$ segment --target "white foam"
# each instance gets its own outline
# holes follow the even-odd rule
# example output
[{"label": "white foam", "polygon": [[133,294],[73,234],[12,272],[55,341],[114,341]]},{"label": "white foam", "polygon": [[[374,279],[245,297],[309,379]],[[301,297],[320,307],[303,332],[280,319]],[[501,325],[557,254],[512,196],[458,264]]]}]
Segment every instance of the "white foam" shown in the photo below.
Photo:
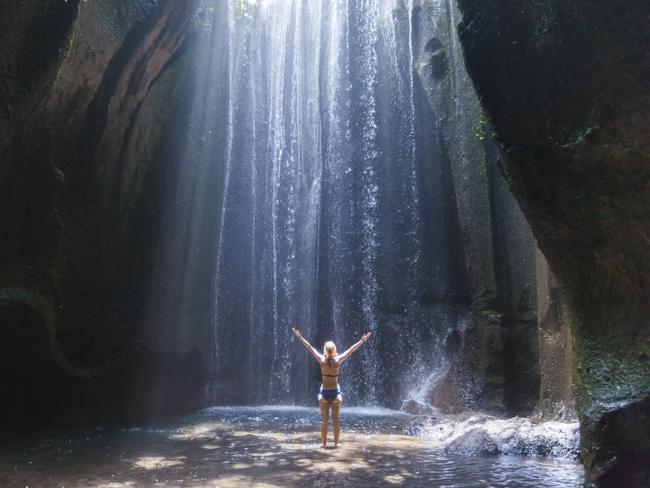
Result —
[{"label": "white foam", "polygon": [[[230,405],[228,406],[215,406],[206,408],[200,411],[198,415],[212,415],[222,413],[250,414],[257,413],[319,413],[318,407],[310,407],[295,405],[274,405],[242,406]],[[375,406],[357,406],[353,407],[344,407],[341,415],[368,416],[396,417],[409,415],[404,412],[387,408]]]},{"label": "white foam", "polygon": [[500,419],[482,415],[476,415],[463,419],[445,419],[439,422],[426,422],[415,430],[417,434],[430,440],[435,447],[459,454],[477,455],[488,453],[510,455],[539,456],[558,458],[576,459],[579,454],[579,423],[552,421],[537,423],[525,418]]}]

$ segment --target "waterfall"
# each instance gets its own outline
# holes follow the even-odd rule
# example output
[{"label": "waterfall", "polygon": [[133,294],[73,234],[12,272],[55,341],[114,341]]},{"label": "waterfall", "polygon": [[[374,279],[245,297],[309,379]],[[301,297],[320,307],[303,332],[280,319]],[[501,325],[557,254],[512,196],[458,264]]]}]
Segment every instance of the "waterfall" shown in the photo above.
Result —
[{"label": "waterfall", "polygon": [[[449,42],[448,3],[435,0],[206,0],[196,20],[200,27],[192,63],[192,102],[183,153],[188,163],[181,167],[176,185],[184,188],[175,201],[204,226],[176,273],[187,285],[189,271],[203,277],[197,297],[185,296],[188,320],[210,318],[211,400],[216,403],[312,403],[320,380],[316,365],[289,332],[295,326],[318,348],[329,338],[342,350],[371,330],[373,338],[343,368],[341,383],[347,403],[398,406],[409,396],[426,402],[422,384],[437,376],[449,364],[449,337],[468,320],[470,295],[464,276],[461,245],[447,151],[439,127],[446,110],[446,79],[432,77],[427,68],[427,42],[435,35]],[[182,210],[173,209],[176,221],[186,222]],[[192,256],[194,250],[203,256],[198,265]]]}]

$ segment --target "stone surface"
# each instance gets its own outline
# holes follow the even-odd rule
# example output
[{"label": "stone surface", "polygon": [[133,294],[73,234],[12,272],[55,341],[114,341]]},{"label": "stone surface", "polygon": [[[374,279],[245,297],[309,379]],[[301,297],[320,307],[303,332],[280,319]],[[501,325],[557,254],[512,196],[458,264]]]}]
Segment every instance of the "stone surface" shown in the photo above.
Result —
[{"label": "stone surface", "polygon": [[563,419],[576,417],[575,406],[575,396],[573,380],[573,344],[570,329],[569,314],[565,300],[554,276],[549,268],[546,260],[541,251],[536,250],[537,303],[537,313],[539,340],[540,376],[539,401],[535,412],[540,419]]},{"label": "stone surface", "polygon": [[647,461],[650,457],[650,401],[646,399],[617,408],[603,415],[594,427],[590,437],[594,443],[588,466],[589,479],[596,481],[602,486],[648,486],[650,482],[650,476],[647,470]]},{"label": "stone surface", "polygon": [[[648,328],[650,279],[650,256],[648,249],[650,192],[648,158],[650,154],[649,120],[650,102],[647,87],[650,6],[644,1],[629,1],[614,5],[605,1],[531,2],[526,4],[505,0],[461,0],[462,19],[460,34],[469,71],[496,132],[504,155],[503,168],[539,243],[568,299],[575,348],[578,410],[582,421],[583,452],[589,483],[599,483],[600,467],[620,465],[641,472],[648,468],[630,459],[627,446],[620,438],[610,440],[607,459],[600,456],[600,420],[648,397],[650,393],[650,373]],[[615,485],[603,478],[603,486]]]},{"label": "stone surface", "polygon": [[[80,2],[21,3],[11,7],[1,21],[20,29],[3,29],[2,71],[7,75],[0,97],[7,110],[0,135],[3,232],[1,236],[0,301],[0,316],[13,332],[24,323],[34,334],[22,336],[16,355],[28,350],[31,340],[55,367],[61,391],[49,416],[58,418],[74,402],[68,416],[98,409],[108,415],[120,415],[119,401],[130,391],[139,391],[131,401],[145,409],[147,393],[162,399],[179,389],[189,405],[197,399],[196,391],[189,392],[173,372],[175,368],[188,376],[187,384],[197,389],[208,362],[200,353],[211,340],[200,331],[211,330],[214,257],[205,237],[215,234],[213,226],[205,224],[192,243],[174,235],[169,249],[161,245],[165,227],[186,220],[195,207],[194,194],[181,201],[169,190],[186,175],[186,166],[168,164],[173,159],[186,163],[175,134],[184,130],[189,121],[183,109],[195,67],[179,54],[191,27],[189,23],[194,2],[100,0]],[[444,182],[444,225],[450,244],[449,266],[458,291],[452,299],[472,308],[471,328],[452,334],[443,346],[457,355],[447,374],[429,395],[432,403],[448,412],[477,407],[493,412],[529,414],[537,398],[538,381],[533,254],[534,245],[529,229],[496,168],[495,146],[485,136],[485,119],[466,74],[454,29],[457,12],[452,8],[434,14],[448,20],[435,31],[424,23],[425,9],[442,8],[431,2],[420,2],[413,10],[418,36],[414,43],[418,78],[437,120],[431,124],[441,146],[441,177]],[[414,305],[385,315],[387,344],[403,341],[402,328],[417,319],[420,328],[443,321]],[[208,221],[219,193],[208,188],[203,204]],[[45,49],[34,37],[45,22],[52,49]],[[196,249],[200,259],[192,266],[184,258],[187,248]],[[45,367],[39,362],[32,362],[33,374]],[[196,293],[186,285],[188,279],[197,284]],[[164,211],[164,199],[173,211]],[[183,329],[183,319],[192,327]]]},{"label": "stone surface", "polygon": [[486,432],[476,429],[478,430],[472,430],[460,436],[450,443],[446,448],[446,452],[453,454],[469,455],[476,456],[494,456],[498,454],[499,450],[497,445]]},{"label": "stone surface", "polygon": [[475,456],[496,455],[579,459],[579,423],[551,421],[538,423],[526,418],[516,417],[505,419],[492,417],[482,414],[466,412],[458,415],[443,416],[435,421],[425,421],[414,424],[411,428],[414,433],[429,439],[433,447],[455,454]]},{"label": "stone surface", "polygon": [[[176,317],[187,315],[192,323],[210,316],[211,259],[200,260],[192,277],[204,291],[179,308],[175,293],[164,295],[178,315],[162,316],[167,309],[146,299],[151,287],[172,285],[151,282],[151,269],[162,226],[169,223],[161,210],[161,197],[178,176],[179,167],[169,167],[170,134],[182,127],[185,118],[174,122],[186,86],[187,64],[180,54],[191,31],[190,20],[196,2],[99,0],[83,2],[15,2],[1,19],[3,47],[0,69],[8,82],[0,87],[0,152],[0,214],[3,220],[0,248],[0,317],[18,343],[7,365],[26,353],[40,359],[24,364],[24,375],[52,385],[50,417],[80,417],[99,411],[110,418],[127,415],[120,406],[127,397],[136,417],[145,414],[151,402],[164,406],[161,415],[199,403],[207,361],[192,343],[208,341],[191,329],[192,340],[160,340],[162,323],[177,327]],[[447,374],[430,393],[431,402],[447,412],[476,407],[496,413],[530,414],[538,399],[538,349],[548,343],[538,339],[534,241],[527,224],[497,168],[497,152],[487,133],[490,129],[466,75],[454,26],[459,19],[453,7],[439,32],[419,31],[417,54],[418,79],[434,107],[441,107],[434,87],[441,83],[451,96],[433,126],[443,145],[441,171],[446,185],[445,203],[453,250],[454,278],[464,292],[455,298],[472,309],[471,326],[450,336],[445,347],[458,354]],[[18,396],[15,411],[34,403],[18,378],[12,387]],[[390,316],[396,338],[406,319]],[[414,10],[416,18],[435,3],[420,2]],[[186,261],[179,261],[179,275],[187,279]],[[178,220],[186,219],[185,208],[178,211]],[[169,254],[162,252],[159,258],[164,266]],[[145,334],[141,322],[149,316]]]},{"label": "stone surface", "polygon": [[[443,5],[424,2],[422,7],[443,9],[445,22],[438,23],[432,33],[419,27],[418,34],[434,36],[422,41],[425,47],[417,63],[419,76],[432,107],[441,106],[436,124],[444,144],[448,175],[444,175],[453,189],[453,202],[456,210],[461,262],[455,269],[466,281],[473,314],[469,326],[450,338],[451,345],[459,351],[446,374],[431,391],[431,402],[448,414],[469,408],[510,414],[527,415],[532,411],[536,402],[539,383],[539,348],[537,336],[536,310],[535,243],[530,228],[497,167],[497,147],[486,134],[490,129],[464,65],[461,47],[455,29],[460,17],[454,5],[450,3]],[[446,68],[442,74],[438,65],[444,56]]]},{"label": "stone surface", "polygon": [[[14,342],[4,359],[17,367],[2,407],[17,416],[2,415],[14,428],[27,418],[31,428],[54,419],[81,417],[96,410],[110,411],[124,389],[129,367],[141,368],[145,357],[193,375],[194,359],[188,362],[185,352],[149,351],[138,335],[138,326],[146,306],[141,296],[147,291],[151,249],[158,223],[154,219],[161,164],[153,172],[151,162],[158,162],[161,138],[172,106],[159,100],[173,99],[178,72],[171,67],[191,31],[189,27],[197,2],[96,0],[98,1],[8,2],[0,20],[2,47],[0,58],[0,221],[0,323]],[[106,390],[115,394],[96,401]],[[43,391],[39,397],[26,384]],[[50,407],[32,415],[42,405]],[[144,385],[153,379],[142,376]]]}]

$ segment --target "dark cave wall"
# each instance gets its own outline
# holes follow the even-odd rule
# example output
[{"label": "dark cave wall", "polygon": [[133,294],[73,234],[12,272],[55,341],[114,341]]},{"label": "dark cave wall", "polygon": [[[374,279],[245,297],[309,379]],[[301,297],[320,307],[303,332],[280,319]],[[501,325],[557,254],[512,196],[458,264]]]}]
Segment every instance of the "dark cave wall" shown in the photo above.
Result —
[{"label": "dark cave wall", "polygon": [[[577,409],[581,417],[583,453],[589,482],[613,487],[613,478],[634,487],[649,483],[648,467],[638,461],[649,453],[647,416],[638,416],[650,393],[650,347],[648,331],[650,276],[650,255],[648,251],[650,188],[650,135],[649,131],[650,97],[647,87],[647,75],[650,71],[650,6],[644,1],[608,2],[604,1],[528,2],[524,7],[518,2],[503,0],[458,0],[463,16],[459,29],[469,72],[494,126],[504,156],[502,166],[540,245],[568,298],[576,364]],[[635,429],[602,429],[611,422],[622,425],[635,423]]]},{"label": "dark cave wall", "polygon": [[[43,420],[79,417],[95,411],[114,412],[127,390],[135,409],[147,410],[146,396],[164,394],[163,378],[180,387],[188,404],[197,404],[196,394],[183,388],[196,380],[201,359],[190,355],[149,349],[140,337],[139,326],[146,309],[146,293],[157,226],[158,193],[165,164],[163,141],[183,70],[178,69],[177,56],[186,44],[197,2],[149,1],[35,1],[7,2],[1,19],[0,152],[0,324],[10,339],[2,358],[11,373],[2,424],[16,427],[23,419],[33,426]],[[41,402],[35,402],[32,393],[42,390]],[[151,365],[165,363],[154,372]]]},{"label": "dark cave wall", "polygon": [[543,254],[537,249],[535,253],[535,259],[537,291],[537,311],[540,379],[539,398],[535,413],[536,417],[541,419],[576,418],[573,373],[574,356],[573,347],[573,339],[570,329],[570,316],[565,297]]},{"label": "dark cave wall", "polygon": [[[171,341],[178,341],[176,317],[186,311],[178,305],[176,284],[150,283],[164,275],[152,275],[152,269],[171,265],[154,261],[167,218],[161,199],[179,175],[170,160],[181,160],[179,148],[170,146],[170,134],[180,130],[187,76],[192,76],[182,52],[191,41],[191,20],[197,1],[101,1],[75,2],[15,2],[4,17],[2,71],[7,74],[0,97],[6,107],[0,137],[1,208],[4,229],[0,237],[0,323],[15,340],[3,356],[7,368],[19,364],[11,383],[16,401],[6,407],[9,420],[21,415],[25,420],[93,417],[94,412],[114,416],[159,414],[151,406],[178,408],[199,404],[207,360],[198,352],[160,340],[162,326]],[[528,226],[497,169],[495,146],[485,136],[485,119],[465,73],[451,20],[437,39],[421,33],[420,79],[432,98],[440,80],[462,103],[450,99],[434,131],[446,144],[444,176],[450,183],[449,207],[458,244],[458,280],[467,281],[472,313],[471,327],[448,345],[459,352],[447,378],[432,393],[432,403],[448,412],[474,407],[497,413],[530,414],[537,403],[539,386],[534,242]],[[198,323],[210,314],[209,286],[186,307]],[[148,302],[148,294],[154,286],[171,287],[170,308]],[[190,278],[208,285],[212,279],[208,264]],[[31,411],[37,390],[49,408]],[[180,218],[186,218],[184,203],[173,201]],[[27,393],[24,377],[35,386]],[[188,276],[181,260],[181,276]],[[172,317],[159,317],[169,309]]]},{"label": "dark cave wall", "polygon": [[[531,415],[538,406],[541,373],[540,364],[543,342],[539,341],[538,302],[548,298],[548,289],[541,287],[542,269],[536,268],[536,243],[529,226],[498,170],[495,149],[489,141],[479,141],[482,148],[472,155],[471,164],[465,168],[455,165],[455,190],[459,200],[464,200],[466,205],[457,208],[465,235],[462,246],[466,274],[471,276],[475,269],[480,271],[479,279],[474,275],[470,288],[472,296],[472,316],[468,326],[457,339],[458,353],[448,373],[432,392],[432,403],[443,411],[452,413],[467,410],[480,410],[499,415]],[[460,182],[472,178],[472,172],[475,185],[464,189]],[[476,197],[476,188],[485,187],[485,198]],[[549,416],[562,417],[560,409],[556,408]],[[549,316],[547,321],[556,327],[555,316]],[[558,402],[557,407],[565,400],[572,401],[567,397]]]},{"label": "dark cave wall", "polygon": [[[8,370],[16,364],[10,385],[17,401],[5,406],[9,421],[20,415],[26,420],[92,417],[94,413],[119,417],[170,413],[152,410],[151,405],[174,409],[200,404],[207,358],[192,350],[156,347],[159,323],[147,302],[158,241],[165,224],[161,198],[179,168],[169,166],[178,148],[171,148],[168,135],[178,130],[188,67],[181,53],[191,41],[193,14],[197,1],[103,1],[73,2],[14,2],[3,17],[2,90],[0,94],[3,109],[0,137],[0,210],[4,229],[0,237],[0,322],[12,338],[2,358]],[[436,125],[437,136],[446,142],[445,171],[453,187],[449,200],[459,244],[459,280],[467,280],[472,312],[471,326],[448,345],[460,351],[447,377],[432,394],[432,403],[446,411],[479,408],[497,413],[530,414],[537,404],[540,380],[537,321],[538,293],[534,238],[498,170],[496,148],[486,135],[485,117],[465,75],[451,20],[441,39],[422,38],[421,80],[431,94],[440,78],[462,103],[452,100]],[[42,391],[48,409],[32,410],[36,391]],[[190,308],[199,318],[210,312],[207,306]],[[200,282],[211,280],[204,267]],[[194,303],[211,302],[203,294]],[[25,382],[35,386],[27,393]]]},{"label": "dark cave wall", "polygon": [[12,138],[12,133],[20,126],[20,122],[28,117],[35,108],[47,95],[47,89],[56,73],[56,69],[61,60],[61,51],[64,47],[77,12],[77,2],[59,2],[55,0],[43,1],[12,1],[3,3],[3,14],[0,20],[0,41],[3,47],[0,57],[0,96],[4,102],[0,110],[0,146],[3,150]]},{"label": "dark cave wall", "polygon": [[[435,28],[421,9],[435,7],[436,2],[423,2],[423,8],[415,8],[417,65],[419,78],[431,106],[418,103],[418,110],[430,111],[439,119],[423,125],[422,130],[445,146],[441,151],[440,172],[434,175],[443,182],[444,225],[439,228],[453,250],[445,264],[451,269],[460,291],[443,299],[473,310],[472,326],[461,336],[454,335],[448,342],[449,350],[460,350],[448,380],[430,396],[432,403],[446,411],[458,411],[468,408],[485,409],[498,414],[530,414],[537,404],[539,379],[535,276],[535,245],[530,229],[496,166],[496,151],[493,143],[485,136],[485,119],[464,69],[461,52],[453,51],[457,45],[452,23]],[[211,344],[211,337],[203,337],[198,331],[207,329],[197,324],[211,324],[214,319],[214,250],[213,211],[221,206],[218,170],[213,160],[207,165],[180,152],[178,159],[185,159],[183,170],[170,179],[176,181],[176,193],[172,187],[164,199],[172,203],[167,216],[163,217],[170,228],[179,228],[184,221],[188,231],[171,236],[161,247],[160,258],[164,263],[156,268],[155,291],[152,295],[151,336],[180,349],[190,343]],[[237,399],[237,386],[248,381],[247,368],[238,368],[238,357],[246,353],[249,314],[242,300],[249,292],[238,287],[248,279],[235,260],[226,262],[235,273],[226,282],[234,304],[220,344],[227,344],[235,359],[223,361],[238,371],[225,373],[212,381],[226,393],[231,381],[233,393],[214,394],[218,402],[228,395]],[[385,342],[377,347],[388,355],[396,343],[412,341],[411,335],[403,332],[428,326],[434,331],[440,322],[408,309],[395,306],[396,287],[401,287],[399,280],[386,286],[385,301],[380,304],[386,309]],[[409,246],[398,234],[386,250],[387,258]],[[319,313],[324,332],[330,322],[326,296]],[[246,211],[252,203],[243,199],[237,225],[246,225]],[[428,226],[435,229],[436,204],[431,204],[432,211],[425,218]],[[384,400],[399,408],[401,391],[396,391]],[[189,118],[184,124],[198,132],[202,126]],[[383,86],[379,94],[384,103],[391,104]],[[242,195],[250,195],[250,182],[241,187]],[[239,229],[232,243],[245,234],[245,230]],[[245,311],[243,322],[232,318]],[[253,89],[245,83],[240,90]],[[243,239],[243,246],[249,246],[250,240]],[[332,236],[323,231],[325,241]],[[219,153],[218,142],[213,153]]]},{"label": "dark cave wall", "polygon": [[[444,412],[456,412],[469,409],[488,411],[497,414],[530,415],[537,405],[540,380],[537,320],[537,278],[535,264],[536,244],[528,224],[497,166],[499,156],[496,146],[489,136],[490,128],[466,70],[456,30],[459,14],[452,1],[444,5],[443,24],[417,28],[422,48],[416,64],[419,76],[433,107],[439,107],[434,129],[438,129],[445,148],[443,157],[449,166],[449,186],[452,192],[459,233],[457,244],[463,259],[455,272],[466,277],[471,315],[468,326],[459,334],[452,336],[449,347],[458,351],[448,372],[430,393],[431,403]],[[437,2],[423,2],[423,8],[442,8]]]}]

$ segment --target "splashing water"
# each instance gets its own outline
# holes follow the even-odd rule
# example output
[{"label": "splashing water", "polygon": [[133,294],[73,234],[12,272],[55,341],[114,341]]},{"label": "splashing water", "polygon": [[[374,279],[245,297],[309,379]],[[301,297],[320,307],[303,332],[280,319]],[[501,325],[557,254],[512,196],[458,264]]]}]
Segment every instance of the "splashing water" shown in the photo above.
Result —
[{"label": "splashing water", "polygon": [[444,110],[429,98],[430,82],[416,69],[435,26],[448,17],[438,2],[359,0],[279,0],[227,2],[205,0],[201,18],[209,18],[200,34],[193,66],[195,82],[192,129],[202,135],[190,137],[185,151],[205,169],[192,184],[216,204],[212,209],[204,207],[203,219],[211,222],[214,259],[211,400],[217,403],[279,403],[289,399],[312,403],[318,383],[318,371],[288,333],[295,326],[317,346],[332,338],[342,350],[370,329],[374,338],[352,357],[341,378],[348,403],[398,406],[420,386],[419,396],[426,400],[422,383],[449,364],[445,341],[468,313],[469,293],[455,258],[460,237],[451,222],[456,218],[453,204],[444,149],[434,129]]},{"label": "splashing water", "polygon": [[525,418],[500,419],[481,414],[463,415],[465,416],[443,418],[435,421],[426,420],[413,429],[414,433],[431,441],[433,446],[451,454],[480,455],[500,455],[537,456],[552,458],[579,459],[579,423],[552,421],[537,423]]}]

